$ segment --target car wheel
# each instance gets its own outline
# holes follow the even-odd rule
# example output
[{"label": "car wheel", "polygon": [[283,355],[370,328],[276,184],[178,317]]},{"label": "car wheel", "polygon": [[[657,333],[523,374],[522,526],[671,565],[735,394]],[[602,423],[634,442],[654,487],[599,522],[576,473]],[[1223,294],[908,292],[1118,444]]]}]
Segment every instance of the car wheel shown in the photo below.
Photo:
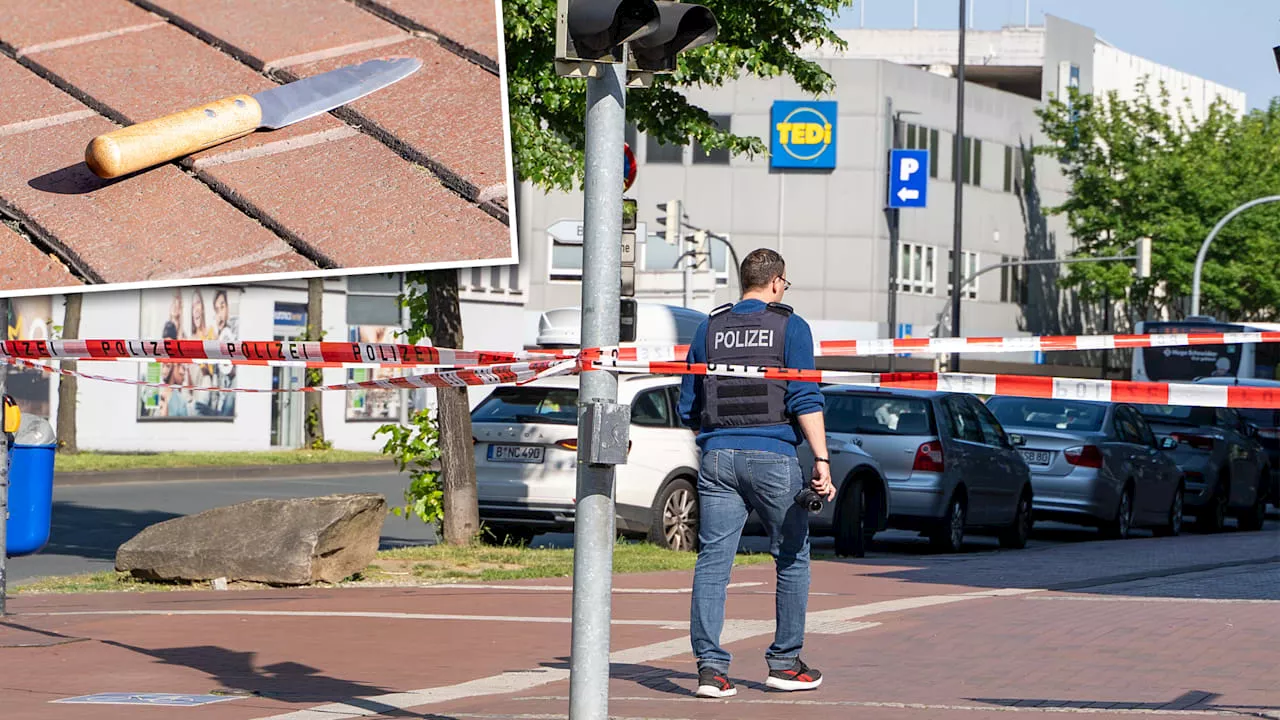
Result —
[{"label": "car wheel", "polygon": [[952,497],[946,514],[937,524],[930,534],[930,540],[933,547],[939,551],[949,553],[959,552],[962,547],[964,530],[967,516],[967,511],[962,496],[957,491]]},{"label": "car wheel", "polygon": [[1133,511],[1133,493],[1132,486],[1126,485],[1119,502],[1114,517],[1103,525],[1102,534],[1109,539],[1127,539],[1130,535],[1132,527]]},{"label": "car wheel", "polygon": [[1184,510],[1184,488],[1180,484],[1174,495],[1167,519],[1163,525],[1156,527],[1153,531],[1156,536],[1167,537],[1176,536],[1181,533]]},{"label": "car wheel", "polygon": [[1241,531],[1254,531],[1261,530],[1265,522],[1266,514],[1267,499],[1263,490],[1264,486],[1260,479],[1255,495],[1255,500],[1252,506],[1238,517],[1238,526]]},{"label": "car wheel", "polygon": [[1032,498],[1030,490],[1024,488],[1019,499],[1015,513],[1015,517],[1011,525],[1000,534],[999,541],[1002,547],[1013,549],[1021,549],[1026,546],[1033,526]]},{"label": "car wheel", "polygon": [[1224,482],[1219,482],[1215,488],[1214,493],[1206,505],[1197,511],[1196,520],[1197,528],[1202,532],[1216,533],[1224,530],[1227,511],[1227,507],[1229,495],[1229,486]]},{"label": "car wheel", "polygon": [[677,478],[666,485],[655,502],[654,521],[651,525],[649,536],[651,542],[667,549],[678,551],[695,551],[698,546],[698,501],[695,488],[687,479]]},{"label": "car wheel", "polygon": [[854,478],[840,500],[840,504],[836,509],[836,525],[834,529],[835,552],[838,557],[864,557],[869,538],[866,529],[866,513],[867,503],[866,490],[863,480]]}]

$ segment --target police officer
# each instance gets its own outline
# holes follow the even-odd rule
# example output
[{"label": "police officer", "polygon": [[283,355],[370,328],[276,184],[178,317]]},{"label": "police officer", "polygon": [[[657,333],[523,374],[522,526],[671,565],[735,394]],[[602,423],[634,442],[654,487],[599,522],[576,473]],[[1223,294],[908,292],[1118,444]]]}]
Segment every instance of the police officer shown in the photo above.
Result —
[{"label": "police officer", "polygon": [[[800,660],[810,579],[807,510],[794,500],[805,485],[795,448],[805,438],[815,456],[810,488],[830,501],[836,493],[830,478],[823,413],[824,402],[816,383],[735,377],[686,375],[683,382],[679,412],[683,423],[695,430],[702,453],[698,483],[700,547],[692,590],[691,641],[699,672],[697,697],[724,698],[737,693],[728,673],[731,655],[720,646],[727,584],[748,512],[755,510],[768,535],[777,573],[776,630],[773,644],[766,650],[767,687],[786,691],[812,689],[821,684],[822,674]],[[741,262],[742,300],[715,309],[694,334],[687,361],[810,369],[814,367],[813,340],[808,324],[780,301],[788,285],[783,258],[775,251],[757,248]]]}]

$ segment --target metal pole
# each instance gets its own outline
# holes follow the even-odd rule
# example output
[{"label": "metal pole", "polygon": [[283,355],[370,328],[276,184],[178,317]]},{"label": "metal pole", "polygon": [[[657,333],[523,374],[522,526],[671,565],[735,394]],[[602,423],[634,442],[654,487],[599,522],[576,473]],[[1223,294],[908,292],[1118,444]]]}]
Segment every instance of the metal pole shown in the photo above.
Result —
[{"label": "metal pole", "polygon": [[683,307],[690,308],[693,306],[693,265],[695,260],[692,247],[683,239],[683,232],[681,232],[681,237],[679,245],[682,249],[683,265],[682,271],[683,279]]},{"label": "metal pole", "polygon": [[[885,212],[889,231],[889,272],[887,324],[889,337],[897,338],[897,280],[899,256],[900,224],[900,209],[888,207]],[[886,98],[886,110],[890,127],[888,135],[890,151],[886,153],[886,162],[889,169],[886,173],[886,194],[891,183],[888,174],[891,170],[891,161],[892,149],[899,147],[901,140],[901,129],[899,120],[894,113],[892,98]],[[890,353],[889,358],[889,372],[895,372],[897,355]]]},{"label": "metal pole", "polygon": [[[600,76],[587,79],[584,225],[580,347],[613,347],[619,340],[619,323],[625,99],[625,62],[606,66]],[[614,466],[578,462],[574,530],[574,569],[569,717],[575,720],[608,720],[612,559],[615,523],[613,492]],[[580,419],[586,404],[617,402],[617,377],[604,370],[581,372],[579,395]],[[592,447],[584,422],[578,422],[578,448]],[[671,220],[672,231],[680,233],[681,217],[677,214]]]},{"label": "metal pole", "polygon": [[[964,102],[966,35],[965,24],[966,0],[959,0],[959,49],[958,53],[956,123],[953,164],[954,202],[952,280],[951,314],[952,318],[952,337],[959,337],[961,330],[961,285],[963,261],[962,242],[962,217],[963,195],[962,157],[964,145]],[[960,357],[959,353],[952,353],[948,369],[952,372],[959,371]],[[970,164],[974,160],[970,156]]]},{"label": "metal pole", "polygon": [[1202,270],[1209,246],[1221,229],[1233,218],[1245,210],[1257,205],[1280,201],[1280,196],[1268,196],[1251,201],[1241,205],[1222,218],[1212,230],[1203,242],[1198,252],[1194,268],[1193,279],[1191,315],[1200,315],[1200,291]]},{"label": "metal pole", "polygon": [[[0,617],[4,617],[6,610],[5,599],[7,591],[7,525],[9,514],[9,449],[8,436],[0,427]],[[0,322],[5,330],[5,336],[7,339],[8,317],[8,300],[0,297]],[[0,362],[0,399],[5,395],[8,364]],[[0,417],[4,413],[0,408]]]}]

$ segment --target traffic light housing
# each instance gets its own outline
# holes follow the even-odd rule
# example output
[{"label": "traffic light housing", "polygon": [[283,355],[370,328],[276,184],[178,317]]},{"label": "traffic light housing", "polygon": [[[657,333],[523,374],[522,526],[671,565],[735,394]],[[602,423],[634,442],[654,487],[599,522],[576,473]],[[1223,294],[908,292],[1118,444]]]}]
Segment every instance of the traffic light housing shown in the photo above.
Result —
[{"label": "traffic light housing", "polygon": [[1137,277],[1145,279],[1151,277],[1151,260],[1152,242],[1150,237],[1144,237],[1139,239],[1136,247],[1137,263]]},{"label": "traffic light housing", "polygon": [[630,43],[630,60],[628,70],[652,73],[670,73],[676,70],[676,56],[681,52],[710,43],[717,37],[718,25],[713,12],[702,5],[658,0],[656,4],[660,15],[660,22],[655,30],[638,37]]},{"label": "traffic light housing", "polygon": [[1280,45],[1273,48],[1277,64],[1278,70],[1280,70]]},{"label": "traffic light housing", "polygon": [[654,0],[557,0],[556,60],[563,74],[586,74],[571,72],[583,63],[619,63],[623,61],[622,45],[658,29],[660,20],[659,10]]},{"label": "traffic light housing", "polygon": [[[570,77],[598,76],[600,65],[627,62],[628,85],[647,85],[656,73],[673,73],[676,68],[676,57],[680,52],[712,42],[717,37],[718,27],[714,14],[704,6],[663,0],[557,0],[555,66],[559,75]],[[623,53],[624,45],[629,46],[629,53]]]},{"label": "traffic light housing", "polygon": [[619,342],[635,342],[637,335],[637,330],[636,326],[638,311],[637,301],[633,298],[622,298],[620,302],[620,329]]},{"label": "traffic light housing", "polygon": [[666,212],[665,216],[658,217],[658,223],[663,227],[655,233],[669,244],[678,244],[681,236],[683,214],[681,201],[677,198],[657,205],[660,212]]}]

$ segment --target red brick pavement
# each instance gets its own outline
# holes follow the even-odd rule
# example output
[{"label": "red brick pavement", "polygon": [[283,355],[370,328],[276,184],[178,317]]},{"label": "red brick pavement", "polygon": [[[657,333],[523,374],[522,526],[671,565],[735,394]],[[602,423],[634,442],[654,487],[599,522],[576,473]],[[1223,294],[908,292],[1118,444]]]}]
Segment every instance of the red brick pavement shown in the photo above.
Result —
[{"label": "red brick pavement", "polygon": [[[613,600],[614,621],[671,621],[676,625],[614,624],[610,642],[615,651],[670,641],[671,648],[634,665],[614,665],[611,710],[615,716],[654,718],[956,718],[1011,717],[1000,705],[1054,701],[1155,708],[1195,691],[1217,694],[1200,711],[1231,706],[1273,707],[1280,717],[1280,629],[1274,621],[1277,603],[1212,603],[1115,598],[1080,601],[1065,593],[1038,592],[1014,597],[985,597],[858,618],[879,625],[841,635],[808,635],[805,658],[829,675],[818,692],[792,695],[769,693],[760,687],[770,632],[731,644],[740,694],[729,702],[690,701],[694,680],[687,642],[688,593],[619,594]],[[0,647],[0,706],[8,718],[137,718],[131,706],[54,704],[53,699],[97,692],[207,692],[223,687],[261,693],[187,712],[210,718],[262,718],[349,699],[451,685],[501,674],[567,668],[571,626],[564,622],[242,615],[243,611],[304,612],[364,612],[568,618],[572,597],[563,591],[468,588],[389,588],[20,596],[10,602],[10,622],[82,640],[48,647]],[[906,598],[967,593],[975,589],[882,577],[893,568],[824,561],[816,564],[810,612]],[[569,682],[560,679],[518,692],[454,700],[409,709],[411,717],[564,716]],[[735,571],[734,583],[760,583],[730,589],[730,618],[771,621],[773,609],[771,567],[759,566]],[[616,588],[688,588],[688,572],[616,577]],[[151,610],[153,615],[42,615],[36,613]],[[568,586],[568,579],[503,584]],[[0,646],[16,631],[0,629]],[[177,613],[230,611],[222,615]]]},{"label": "red brick pavement", "polygon": [[[65,279],[48,272],[40,253],[11,252],[16,262],[0,289],[49,289],[81,284],[270,274],[334,268],[362,268],[511,258],[514,251],[506,208],[506,147],[496,49],[497,21],[492,2],[415,4],[318,0],[262,3],[251,0],[0,0],[0,85],[8,91],[0,116],[0,208],[22,224],[17,241],[54,254],[73,274]],[[425,63],[415,76],[355,105],[274,131],[265,131],[111,182],[99,181],[82,162],[85,144],[117,123],[135,123],[237,93],[254,93],[298,77],[388,54],[417,56]],[[209,238],[238,238],[253,251],[205,247]]]}]

